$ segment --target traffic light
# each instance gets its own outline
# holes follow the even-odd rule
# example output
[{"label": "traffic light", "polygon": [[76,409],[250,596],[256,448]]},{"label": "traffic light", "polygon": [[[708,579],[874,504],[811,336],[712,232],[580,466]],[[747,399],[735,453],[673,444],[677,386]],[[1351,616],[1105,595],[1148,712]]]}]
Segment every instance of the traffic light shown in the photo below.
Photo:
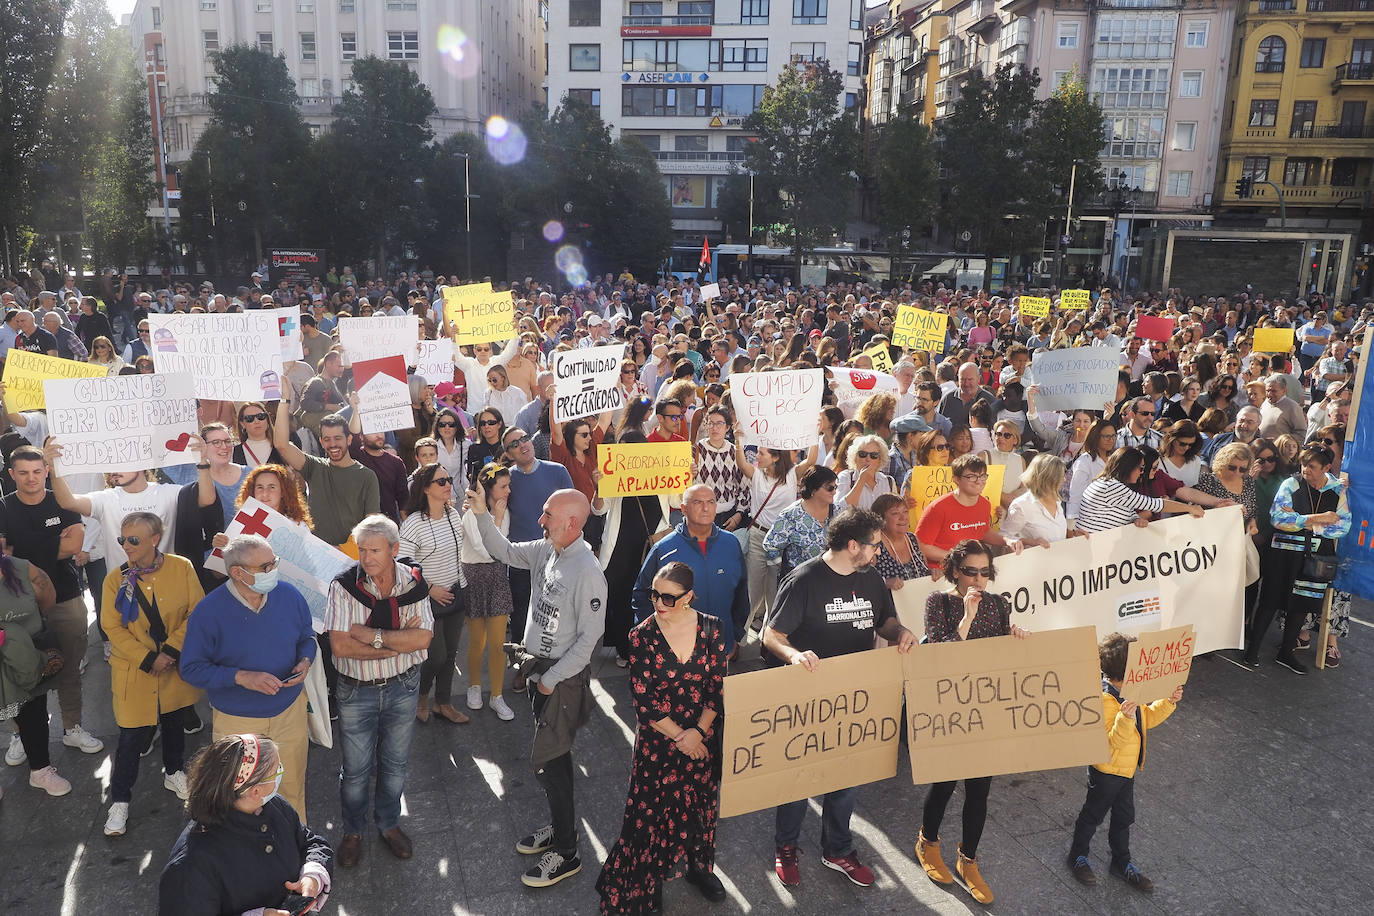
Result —
[{"label": "traffic light", "polygon": [[1238,199],[1246,199],[1252,197],[1253,185],[1253,178],[1249,176],[1242,176],[1236,180],[1234,185],[1235,195]]}]

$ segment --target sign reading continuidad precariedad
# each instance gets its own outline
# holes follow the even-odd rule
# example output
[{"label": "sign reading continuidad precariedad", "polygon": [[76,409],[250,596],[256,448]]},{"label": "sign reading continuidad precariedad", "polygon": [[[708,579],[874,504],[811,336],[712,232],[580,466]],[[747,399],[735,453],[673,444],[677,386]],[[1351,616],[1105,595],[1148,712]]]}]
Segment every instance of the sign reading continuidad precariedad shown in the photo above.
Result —
[{"label": "sign reading continuidad precariedad", "polygon": [[62,454],[55,460],[56,472],[62,475],[84,473],[134,472],[196,462],[197,458],[189,442],[199,429],[193,379],[186,373],[51,380],[44,382],[49,430],[62,447]]},{"label": "sign reading continuidad precariedad", "polygon": [[625,403],[624,391],[619,384],[619,374],[625,351],[624,344],[554,352],[552,369],[555,379],[555,392],[551,416],[552,422],[558,423],[620,409]]},{"label": "sign reading continuidad precariedad", "polygon": [[5,406],[12,413],[30,410],[39,410],[45,408],[44,381],[51,379],[91,378],[107,376],[109,370],[105,367],[26,351],[11,346],[4,359],[3,381],[5,388]]},{"label": "sign reading continuidad precariedad", "polygon": [[494,291],[488,282],[444,288],[444,314],[451,326],[455,344],[464,345],[509,340],[514,318],[514,301],[509,291],[502,292]]},{"label": "sign reading continuidad precariedad", "polygon": [[731,397],[744,431],[746,443],[776,449],[805,450],[818,443],[817,421],[824,387],[823,368],[780,372],[732,374],[728,379]]},{"label": "sign reading continuidad precariedad", "polygon": [[1127,666],[1120,693],[1123,700],[1147,703],[1171,696],[1175,689],[1184,685],[1190,673],[1195,637],[1194,629],[1190,624],[1181,627],[1142,633],[1130,646]]},{"label": "sign reading continuidad precariedad", "polygon": [[720,816],[738,815],[894,776],[896,772],[900,726],[902,665],[895,647],[821,659],[814,673],[797,664],[730,676],[724,679],[724,717]]},{"label": "sign reading continuidad precariedad", "polygon": [[672,493],[680,494],[692,481],[692,445],[686,442],[658,443],[604,444],[597,449],[602,475],[598,487],[598,495],[604,498]]}]

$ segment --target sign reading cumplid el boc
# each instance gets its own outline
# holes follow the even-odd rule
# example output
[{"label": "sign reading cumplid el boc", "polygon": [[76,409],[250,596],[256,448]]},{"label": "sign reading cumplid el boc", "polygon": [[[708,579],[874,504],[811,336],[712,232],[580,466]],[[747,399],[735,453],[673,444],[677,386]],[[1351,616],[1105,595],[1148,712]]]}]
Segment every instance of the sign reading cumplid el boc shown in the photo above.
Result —
[{"label": "sign reading cumplid el boc", "polygon": [[188,443],[198,428],[193,379],[186,373],[166,375],[154,374],[75,379],[49,380],[44,383],[50,433],[62,447],[62,455],[55,460],[58,474],[142,471],[197,461]]},{"label": "sign reading cumplid el boc", "polygon": [[555,379],[555,391],[551,417],[555,424],[622,408],[625,402],[624,393],[619,384],[619,374],[625,351],[624,344],[554,352],[553,371]]},{"label": "sign reading cumplid el boc", "polygon": [[151,329],[151,353],[157,373],[168,374],[183,372],[190,374],[194,381],[196,398],[241,401],[256,400],[271,401],[281,399],[282,352],[278,319],[273,310],[255,310],[241,313],[217,314],[150,314],[147,319]]},{"label": "sign reading cumplid el boc", "polygon": [[729,382],[731,396],[744,430],[746,443],[769,448],[798,450],[807,449],[819,442],[817,424],[824,384],[823,369],[807,369],[776,372],[730,375]]}]

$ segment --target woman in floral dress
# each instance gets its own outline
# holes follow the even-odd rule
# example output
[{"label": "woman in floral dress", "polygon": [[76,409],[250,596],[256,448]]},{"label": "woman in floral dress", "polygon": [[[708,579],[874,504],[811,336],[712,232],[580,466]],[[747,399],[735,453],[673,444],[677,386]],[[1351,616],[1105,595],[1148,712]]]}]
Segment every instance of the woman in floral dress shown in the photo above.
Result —
[{"label": "woman in floral dress", "polygon": [[638,723],[633,766],[621,835],[608,856],[597,883],[602,914],[640,914],[661,910],[662,883],[682,873],[712,903],[726,899],[725,889],[713,872],[720,778],[719,743],[716,726],[722,711],[722,689],[727,657],[718,619],[693,610],[693,573],[685,563],[667,563],[653,579],[650,595],[655,613],[630,631],[630,679]]}]

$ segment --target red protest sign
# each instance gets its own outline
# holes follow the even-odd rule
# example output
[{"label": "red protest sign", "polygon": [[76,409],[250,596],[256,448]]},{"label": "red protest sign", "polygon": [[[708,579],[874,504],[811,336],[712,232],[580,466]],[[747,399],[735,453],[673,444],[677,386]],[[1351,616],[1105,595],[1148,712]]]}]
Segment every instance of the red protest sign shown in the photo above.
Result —
[{"label": "red protest sign", "polygon": [[1135,336],[1148,340],[1166,341],[1171,338],[1176,329],[1174,320],[1166,317],[1145,315],[1138,318],[1135,331]]}]

